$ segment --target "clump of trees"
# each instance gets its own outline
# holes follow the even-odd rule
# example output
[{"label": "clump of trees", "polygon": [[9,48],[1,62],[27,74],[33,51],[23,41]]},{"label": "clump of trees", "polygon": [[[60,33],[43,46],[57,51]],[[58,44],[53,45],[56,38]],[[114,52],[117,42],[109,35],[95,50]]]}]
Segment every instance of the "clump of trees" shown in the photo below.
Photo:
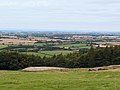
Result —
[{"label": "clump of trees", "polygon": [[7,70],[17,70],[32,66],[51,66],[60,67],[77,68],[81,68],[96,67],[103,66],[112,65],[116,64],[114,65],[120,64],[120,46],[114,46],[116,47],[111,47],[101,48],[99,47],[95,49],[91,47],[91,49],[86,51],[87,50],[83,51],[85,50],[80,50],[80,51],[75,53],[71,53],[67,55],[61,55],[63,54],[55,55],[52,57],[45,57],[41,58],[40,56],[36,56],[32,55],[21,54],[18,52],[0,52],[0,69]]}]

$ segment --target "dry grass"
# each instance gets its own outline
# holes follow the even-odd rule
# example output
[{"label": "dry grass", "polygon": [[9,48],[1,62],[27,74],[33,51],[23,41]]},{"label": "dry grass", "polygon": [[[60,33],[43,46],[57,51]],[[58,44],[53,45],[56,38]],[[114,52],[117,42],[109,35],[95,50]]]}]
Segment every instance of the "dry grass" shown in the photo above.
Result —
[{"label": "dry grass", "polygon": [[21,44],[24,45],[32,45],[37,41],[32,41],[25,39],[0,39],[0,44],[4,44],[8,45],[12,44],[17,45]]},{"label": "dry grass", "polygon": [[29,67],[22,70],[25,71],[40,71],[53,70],[61,70],[66,68],[53,67]]},{"label": "dry grass", "polygon": [[68,68],[54,67],[29,67],[22,70],[23,71],[33,72],[44,71],[52,71],[55,72],[53,71],[60,72],[84,72],[93,71],[97,72],[102,71],[109,71],[120,72],[120,65],[111,65],[109,66],[98,67],[92,68]]},{"label": "dry grass", "polygon": [[103,45],[120,45],[120,42],[95,42],[96,44]]},{"label": "dry grass", "polygon": [[51,39],[47,37],[35,37],[30,40],[41,41],[64,41],[66,40],[56,39]]},{"label": "dry grass", "polygon": [[22,70],[23,71],[33,72],[34,70],[34,72],[41,71],[49,71],[62,72],[83,72],[88,71],[88,68],[68,68],[54,67],[29,67]]},{"label": "dry grass", "polygon": [[120,73],[120,65],[109,65],[111,66],[106,66],[93,68],[89,68],[88,71],[119,71]]}]

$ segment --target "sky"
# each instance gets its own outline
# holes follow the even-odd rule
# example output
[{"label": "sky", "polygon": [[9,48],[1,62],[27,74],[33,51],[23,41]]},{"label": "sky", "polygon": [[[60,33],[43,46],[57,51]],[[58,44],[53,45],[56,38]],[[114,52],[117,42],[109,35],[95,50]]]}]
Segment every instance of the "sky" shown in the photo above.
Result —
[{"label": "sky", "polygon": [[120,0],[0,0],[0,30],[13,30],[11,29],[18,30],[54,30],[73,31],[120,31]]}]

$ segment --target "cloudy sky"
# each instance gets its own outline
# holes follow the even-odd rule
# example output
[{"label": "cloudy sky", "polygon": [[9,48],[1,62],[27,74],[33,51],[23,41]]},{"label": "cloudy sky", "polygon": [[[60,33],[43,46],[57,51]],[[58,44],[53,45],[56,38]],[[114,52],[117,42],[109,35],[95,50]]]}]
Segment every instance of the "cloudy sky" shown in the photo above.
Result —
[{"label": "cloudy sky", "polygon": [[94,31],[120,31],[120,0],[0,0],[0,29],[4,29],[9,30],[13,29],[30,30],[64,30],[68,31],[70,30],[74,30],[81,31],[79,30]]}]

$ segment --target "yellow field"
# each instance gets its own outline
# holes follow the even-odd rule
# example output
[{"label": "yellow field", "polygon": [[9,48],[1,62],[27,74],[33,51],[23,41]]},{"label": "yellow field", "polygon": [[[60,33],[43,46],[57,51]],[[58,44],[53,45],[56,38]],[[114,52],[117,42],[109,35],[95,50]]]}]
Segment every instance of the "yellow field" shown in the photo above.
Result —
[{"label": "yellow field", "polygon": [[18,45],[22,44],[23,45],[32,45],[37,41],[32,41],[24,39],[0,39],[0,44],[12,45],[10,44]]},{"label": "yellow field", "polygon": [[95,42],[96,44],[103,45],[114,45],[112,46],[116,45],[120,45],[120,42]]}]

